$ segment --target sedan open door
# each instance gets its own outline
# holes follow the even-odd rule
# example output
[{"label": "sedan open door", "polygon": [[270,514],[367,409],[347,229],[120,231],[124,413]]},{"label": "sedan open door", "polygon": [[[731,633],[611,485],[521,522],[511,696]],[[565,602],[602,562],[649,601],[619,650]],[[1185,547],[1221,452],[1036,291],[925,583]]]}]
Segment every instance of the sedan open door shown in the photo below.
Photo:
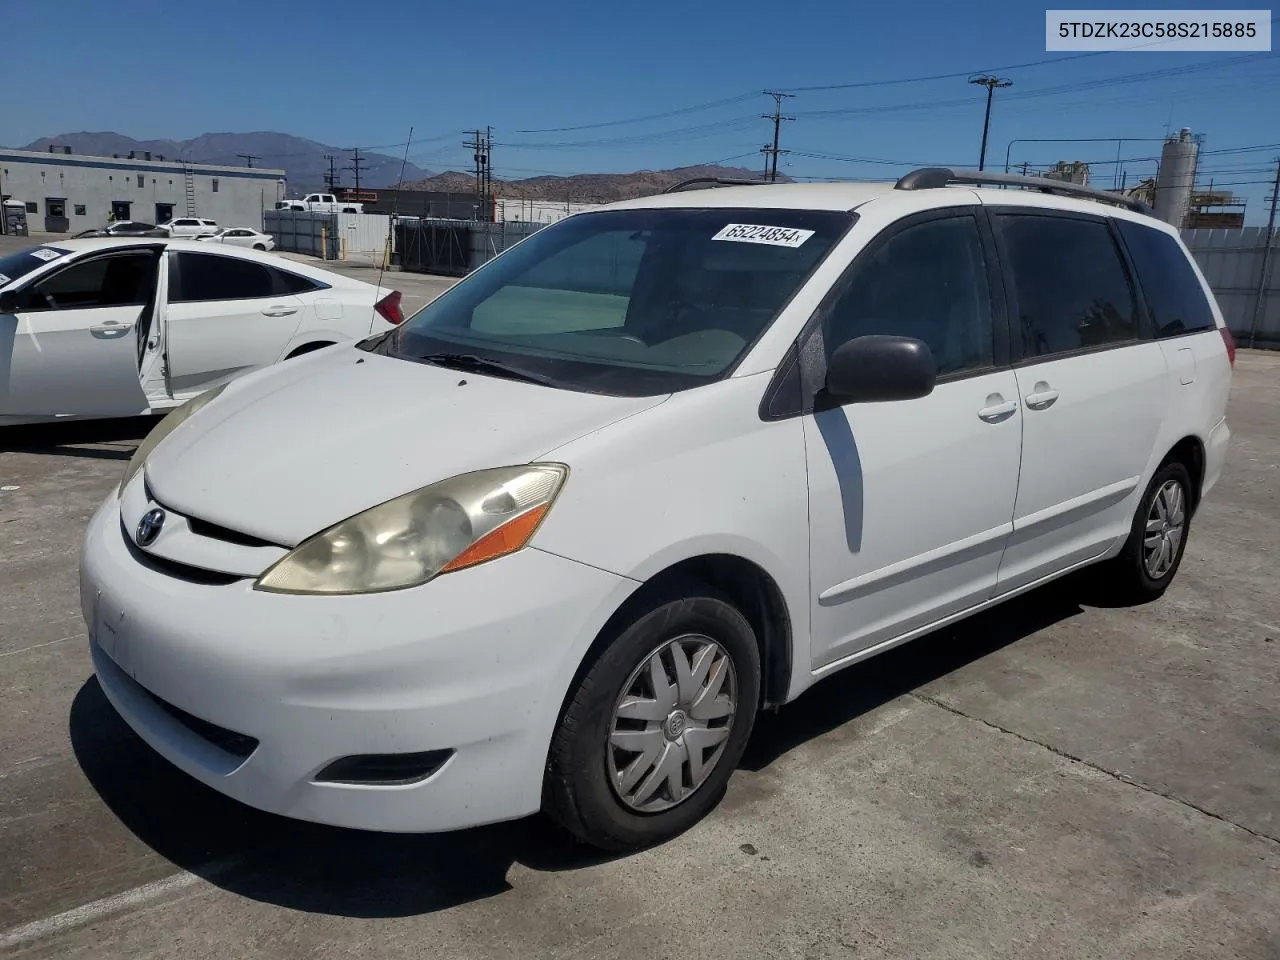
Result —
[{"label": "sedan open door", "polygon": [[0,417],[37,418],[64,416],[104,417],[141,415],[148,412],[148,402],[139,378],[139,361],[153,319],[160,250],[133,247],[79,258],[0,294]]}]

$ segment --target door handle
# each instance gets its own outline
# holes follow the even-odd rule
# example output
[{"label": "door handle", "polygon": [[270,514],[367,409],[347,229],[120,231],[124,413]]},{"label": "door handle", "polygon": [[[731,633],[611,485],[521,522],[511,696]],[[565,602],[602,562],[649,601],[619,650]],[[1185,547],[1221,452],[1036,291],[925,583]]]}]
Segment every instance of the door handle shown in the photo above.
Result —
[{"label": "door handle", "polygon": [[1017,402],[1012,400],[1005,401],[997,394],[987,398],[989,404],[978,411],[978,416],[986,422],[997,422],[1006,418],[1017,410]]},{"label": "door handle", "polygon": [[262,313],[264,316],[273,317],[285,316],[293,314],[297,312],[297,307],[277,306],[273,306],[263,310]]},{"label": "door handle", "polygon": [[1044,383],[1037,383],[1032,393],[1025,396],[1025,401],[1028,407],[1035,410],[1044,409],[1052,405],[1059,396],[1059,392]]},{"label": "door handle", "polygon": [[118,335],[128,332],[131,328],[133,324],[122,324],[117,321],[107,321],[102,323],[93,325],[90,328],[91,333],[97,334]]}]

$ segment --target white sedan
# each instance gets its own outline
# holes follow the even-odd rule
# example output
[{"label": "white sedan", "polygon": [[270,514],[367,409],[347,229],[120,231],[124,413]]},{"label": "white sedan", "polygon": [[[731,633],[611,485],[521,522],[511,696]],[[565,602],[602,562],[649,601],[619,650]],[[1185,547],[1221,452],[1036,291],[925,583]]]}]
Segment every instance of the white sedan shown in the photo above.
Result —
[{"label": "white sedan", "polygon": [[270,235],[248,228],[239,227],[222,229],[217,233],[210,236],[200,238],[203,242],[224,244],[268,251],[273,250],[275,246],[274,238]]},{"label": "white sedan", "polygon": [[0,426],[68,418],[132,416],[164,411],[253,369],[326,346],[389,331],[403,320],[398,292],[260,252],[193,241],[145,237],[56,241],[0,257]]}]

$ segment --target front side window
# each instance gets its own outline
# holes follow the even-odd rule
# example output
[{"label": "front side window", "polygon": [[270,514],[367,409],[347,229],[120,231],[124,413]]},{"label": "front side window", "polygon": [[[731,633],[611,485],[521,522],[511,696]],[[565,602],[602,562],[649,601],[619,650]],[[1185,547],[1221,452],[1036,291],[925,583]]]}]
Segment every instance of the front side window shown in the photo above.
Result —
[{"label": "front side window", "polygon": [[1011,214],[999,216],[1005,255],[1014,280],[1016,309],[1015,338],[1020,337],[1024,358],[1043,357],[1137,339],[1138,321],[1135,297],[1126,270],[1107,223],[1097,220],[1036,215]]},{"label": "front side window", "polygon": [[1147,306],[1152,318],[1156,336],[1161,338],[1181,334],[1215,329],[1216,322],[1203,288],[1180,245],[1172,236],[1157,229],[1126,220],[1117,220],[1116,224],[1132,259]]},{"label": "front side window", "polygon": [[24,308],[30,310],[58,310],[140,305],[147,303],[155,278],[155,255],[148,251],[97,258],[73,264],[35,283],[26,291]]},{"label": "front side window", "polygon": [[477,270],[409,319],[376,349],[406,358],[449,363],[448,356],[464,355],[502,363],[566,388],[627,395],[654,395],[708,383],[722,377],[772,321],[854,221],[848,212],[726,208],[660,208],[584,213],[542,229],[499,258]]},{"label": "front side window", "polygon": [[926,221],[904,228],[856,260],[847,285],[823,316],[823,339],[828,358],[840,345],[859,336],[879,334],[913,337],[929,344],[940,376],[993,365],[992,312],[980,232],[973,216],[965,215]]},{"label": "front side window", "polygon": [[171,276],[170,302],[225,301],[264,298],[273,296],[273,281],[269,269],[255,262],[211,254],[182,252],[176,256],[177,269]]}]

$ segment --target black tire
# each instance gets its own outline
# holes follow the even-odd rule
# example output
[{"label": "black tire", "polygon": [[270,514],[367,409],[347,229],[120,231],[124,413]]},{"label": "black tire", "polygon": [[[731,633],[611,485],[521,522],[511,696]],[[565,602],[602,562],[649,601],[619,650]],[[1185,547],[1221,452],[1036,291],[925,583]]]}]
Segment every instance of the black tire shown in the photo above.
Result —
[{"label": "black tire", "polygon": [[[1135,605],[1158,599],[1168,589],[1180,566],[1191,527],[1193,496],[1193,484],[1189,473],[1183,462],[1171,461],[1160,467],[1153,476],[1135,514],[1129,536],[1120,554],[1103,566],[1101,585],[1112,601]],[[1147,569],[1144,544],[1147,534],[1146,528],[1157,494],[1171,481],[1180,485],[1183,508],[1182,532],[1174,553],[1172,564],[1158,576],[1153,576]]]},{"label": "black tire", "polygon": [[259,251],[265,251],[266,249],[265,245],[261,243],[255,243],[252,248]]},{"label": "black tire", "polygon": [[[709,588],[690,584],[682,597],[655,604],[628,623],[598,655],[571,692],[552,740],[544,785],[543,812],[580,840],[603,850],[614,852],[642,848],[670,838],[692,826],[717,804],[747,744],[759,705],[760,661],[756,637],[745,616]],[[735,668],[736,704],[724,749],[708,777],[683,800],[662,812],[638,812],[622,803],[609,780],[609,742],[614,709],[628,680],[650,655],[681,635],[698,634],[718,642]]]}]

